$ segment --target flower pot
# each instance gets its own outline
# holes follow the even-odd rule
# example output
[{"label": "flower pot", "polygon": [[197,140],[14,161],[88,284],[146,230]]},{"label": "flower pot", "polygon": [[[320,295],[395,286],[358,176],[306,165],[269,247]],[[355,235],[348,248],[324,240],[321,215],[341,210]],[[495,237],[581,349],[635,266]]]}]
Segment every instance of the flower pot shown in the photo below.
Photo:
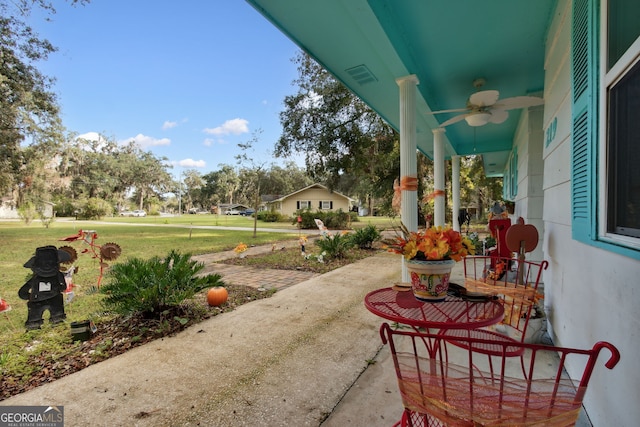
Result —
[{"label": "flower pot", "polygon": [[73,341],[85,341],[89,340],[92,334],[92,325],[90,320],[85,320],[83,321],[75,322],[71,322],[70,327],[72,337]]},{"label": "flower pot", "polygon": [[438,302],[442,301],[446,298],[451,271],[456,262],[452,260],[428,261],[413,260],[409,260],[406,264],[411,279],[412,289],[415,298],[420,301],[427,302]]}]

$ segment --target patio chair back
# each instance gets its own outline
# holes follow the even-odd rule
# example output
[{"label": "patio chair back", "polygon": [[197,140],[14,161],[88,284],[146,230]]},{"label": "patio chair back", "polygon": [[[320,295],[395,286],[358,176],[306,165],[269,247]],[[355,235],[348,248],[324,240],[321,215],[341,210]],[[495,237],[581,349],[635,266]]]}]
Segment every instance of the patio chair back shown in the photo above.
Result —
[{"label": "patio chair back", "polygon": [[472,256],[464,258],[463,263],[466,289],[470,292],[478,292],[499,296],[505,308],[505,315],[503,321],[496,328],[497,332],[502,333],[519,342],[525,341],[529,324],[532,318],[544,316],[542,310],[538,303],[544,297],[538,288],[541,283],[543,271],[548,267],[548,262],[520,261],[510,258],[483,256]]},{"label": "patio chair back", "polygon": [[[574,425],[579,415],[583,398],[600,352],[606,348],[611,355],[604,365],[611,370],[618,362],[620,355],[616,347],[607,342],[598,342],[590,349],[586,350],[522,343],[498,342],[466,337],[457,338],[455,347],[440,334],[402,329],[394,330],[385,322],[379,330],[384,344],[389,344],[393,359],[404,410],[402,419],[396,426],[483,426],[528,425],[567,426]],[[488,369],[487,357],[475,353],[474,349],[488,344],[502,348],[498,356],[491,356],[494,369]],[[519,363],[506,355],[508,348],[517,345],[524,355],[526,373],[522,370]],[[570,378],[564,368],[569,364],[573,372],[581,372],[577,378]]]}]

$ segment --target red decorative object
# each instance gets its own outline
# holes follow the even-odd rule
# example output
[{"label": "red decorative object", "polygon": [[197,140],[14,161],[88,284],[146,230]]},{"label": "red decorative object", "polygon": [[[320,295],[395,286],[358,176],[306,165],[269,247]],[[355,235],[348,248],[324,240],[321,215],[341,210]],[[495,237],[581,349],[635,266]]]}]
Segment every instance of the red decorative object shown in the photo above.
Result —
[{"label": "red decorative object", "polygon": [[[383,322],[380,332],[383,344],[389,345],[404,409],[401,420],[394,425],[399,427],[420,426],[526,426],[573,426],[578,418],[589,381],[596,366],[596,362],[604,349],[609,355],[603,365],[612,370],[620,360],[619,350],[611,343],[599,341],[590,348],[572,348],[501,341],[490,342],[498,355],[489,363],[480,363],[474,350],[487,344],[486,340],[463,334],[455,342],[464,344],[465,352],[453,347],[448,338],[443,339],[441,334],[418,329],[394,328]],[[505,355],[513,349],[528,354],[523,372],[510,364]],[[566,366],[573,361],[577,368],[570,379],[566,374]],[[549,370],[538,368],[549,363],[554,359],[558,369]]]},{"label": "red decorative object", "polygon": [[211,306],[219,306],[223,304],[227,301],[228,297],[228,291],[223,287],[212,287],[207,293],[207,303]]},{"label": "red decorative object", "polygon": [[[493,257],[510,258],[512,257],[512,253],[506,243],[506,234],[511,225],[511,221],[508,217],[507,219],[491,219],[489,222],[489,230],[492,236],[496,239],[497,247],[488,254]],[[492,268],[496,266],[492,264]]]},{"label": "red decorative object", "polygon": [[[93,230],[84,230],[80,229],[78,234],[59,239],[61,241],[72,242],[77,241],[81,241],[90,246],[81,251],[82,254],[90,254],[95,259],[99,261],[100,270],[97,282],[97,287],[99,288],[103,277],[105,268],[109,266],[103,261],[114,261],[119,257],[122,251],[118,244],[111,242],[99,245],[95,242],[98,238],[97,232]],[[73,248],[65,246],[60,249],[74,252],[69,254],[73,257],[71,263],[77,259],[77,254]]]}]

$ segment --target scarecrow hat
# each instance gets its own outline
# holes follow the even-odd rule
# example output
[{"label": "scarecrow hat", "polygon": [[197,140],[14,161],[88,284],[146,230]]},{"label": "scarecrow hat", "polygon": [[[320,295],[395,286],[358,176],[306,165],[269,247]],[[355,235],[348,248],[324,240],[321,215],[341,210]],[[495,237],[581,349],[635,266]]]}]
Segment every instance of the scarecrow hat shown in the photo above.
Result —
[{"label": "scarecrow hat", "polygon": [[36,274],[44,276],[53,276],[59,271],[60,263],[69,261],[72,257],[68,252],[58,249],[54,246],[51,245],[37,248],[34,256],[24,264],[24,267],[32,269]]}]

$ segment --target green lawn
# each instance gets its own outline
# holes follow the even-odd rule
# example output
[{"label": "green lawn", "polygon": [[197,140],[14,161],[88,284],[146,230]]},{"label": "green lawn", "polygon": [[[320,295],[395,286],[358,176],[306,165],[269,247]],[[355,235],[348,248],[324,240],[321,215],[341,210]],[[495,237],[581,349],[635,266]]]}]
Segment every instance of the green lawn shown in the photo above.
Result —
[{"label": "green lawn", "polygon": [[90,253],[81,253],[90,246],[82,241],[64,242],[60,240],[66,237],[76,235],[80,229],[96,231],[98,236],[94,243],[101,245],[110,242],[115,242],[122,248],[122,254],[115,262],[120,262],[130,257],[149,258],[156,255],[164,256],[172,249],[176,249],[183,253],[198,254],[231,250],[240,242],[257,245],[298,238],[293,228],[291,233],[279,233],[258,232],[254,239],[252,230],[243,231],[193,228],[181,226],[144,226],[142,221],[136,221],[140,226],[111,223],[99,223],[80,221],[69,221],[55,221],[49,228],[45,228],[37,221],[28,226],[18,222],[0,222],[0,240],[5,248],[0,253],[0,296],[12,305],[12,310],[0,317],[0,339],[3,333],[13,329],[23,331],[23,325],[27,314],[25,301],[19,299],[17,295],[18,290],[33,273],[22,265],[32,257],[37,247],[52,245],[59,247],[65,244],[74,247],[79,255],[75,265],[80,269],[74,276],[74,283],[77,287],[76,298],[67,308],[68,321],[80,320],[96,309],[95,294],[84,298],[97,283],[100,271],[99,261],[93,258]]},{"label": "green lawn", "polygon": [[[184,214],[180,216],[158,216],[136,217],[121,217],[105,218],[104,221],[111,223],[125,223],[156,224],[169,225],[173,224],[198,226],[199,225],[229,227],[253,227],[254,223],[254,218],[237,215],[192,214]],[[352,223],[353,228],[363,227],[369,224],[373,224],[381,228],[388,228],[399,223],[399,218],[393,219],[382,216],[378,217],[370,216],[365,217],[359,217],[357,222]],[[291,222],[269,223],[258,221],[257,228],[266,228],[289,229],[295,226]]]},{"label": "green lawn", "polygon": [[[28,225],[15,221],[0,222],[0,240],[5,248],[0,253],[0,297],[8,301],[13,309],[0,317],[0,340],[4,333],[22,333],[27,314],[26,301],[20,300],[17,295],[18,290],[32,274],[31,270],[24,268],[23,264],[32,257],[37,247],[52,245],[59,247],[65,244],[74,247],[79,255],[74,265],[80,268],[73,281],[76,286],[76,298],[65,308],[69,321],[83,320],[97,310],[99,296],[91,291],[97,283],[100,272],[99,261],[87,253],[81,253],[90,246],[82,241],[68,242],[60,241],[66,237],[76,235],[79,230],[95,230],[98,236],[97,245],[113,242],[118,244],[122,250],[121,256],[110,264],[120,262],[130,257],[147,258],[166,255],[172,248],[184,253],[197,254],[217,252],[233,249],[240,241],[250,245],[258,245],[299,238],[296,230],[291,224],[258,222],[258,228],[289,229],[292,233],[258,231],[257,238],[253,237],[253,219],[239,216],[193,215],[183,215],[179,217],[166,217],[150,216],[142,218],[111,218],[96,222],[57,219],[46,229],[38,221]],[[392,225],[388,217],[364,217],[361,221],[352,223],[354,228],[374,224],[381,229]],[[248,227],[247,231],[196,228],[199,226]]]}]

